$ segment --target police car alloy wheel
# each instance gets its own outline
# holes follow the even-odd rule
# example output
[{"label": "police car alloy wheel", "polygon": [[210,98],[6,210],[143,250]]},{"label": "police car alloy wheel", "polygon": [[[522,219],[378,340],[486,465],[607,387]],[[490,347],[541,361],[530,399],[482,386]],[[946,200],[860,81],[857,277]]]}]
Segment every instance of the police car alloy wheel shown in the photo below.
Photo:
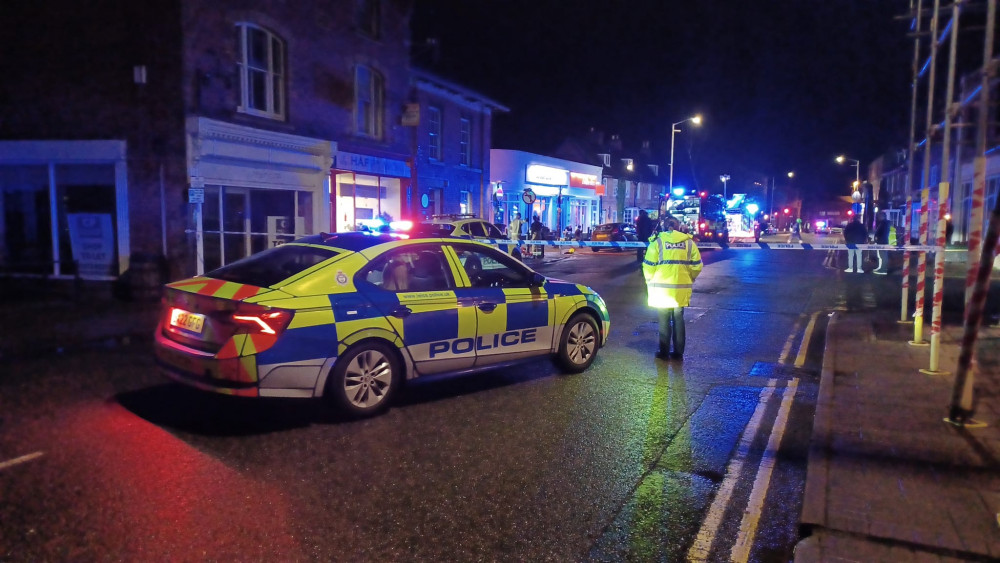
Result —
[{"label": "police car alloy wheel", "polygon": [[335,405],[350,414],[362,416],[374,415],[386,409],[401,380],[401,367],[396,355],[385,343],[372,341],[361,343],[349,349],[336,363],[326,389],[326,394]]},{"label": "police car alloy wheel", "polygon": [[557,358],[559,365],[565,370],[572,373],[582,372],[589,367],[594,360],[598,348],[599,334],[597,325],[591,316],[584,314],[577,314],[572,317],[565,327],[559,346]]}]

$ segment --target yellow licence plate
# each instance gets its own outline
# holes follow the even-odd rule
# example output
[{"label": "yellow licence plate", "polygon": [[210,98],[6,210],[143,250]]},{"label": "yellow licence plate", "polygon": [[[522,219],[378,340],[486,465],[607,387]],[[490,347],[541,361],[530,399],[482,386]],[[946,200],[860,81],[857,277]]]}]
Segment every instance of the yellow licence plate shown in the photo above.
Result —
[{"label": "yellow licence plate", "polygon": [[205,315],[193,313],[176,308],[171,309],[170,325],[176,327],[199,334],[202,333]]}]

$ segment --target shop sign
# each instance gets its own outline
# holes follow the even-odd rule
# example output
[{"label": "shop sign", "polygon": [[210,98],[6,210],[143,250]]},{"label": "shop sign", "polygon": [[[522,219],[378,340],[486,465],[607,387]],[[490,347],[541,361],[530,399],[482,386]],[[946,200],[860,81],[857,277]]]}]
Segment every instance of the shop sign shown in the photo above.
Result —
[{"label": "shop sign", "polygon": [[529,165],[526,169],[526,179],[528,183],[561,186],[568,185],[569,179],[569,174],[567,170],[541,165]]},{"label": "shop sign", "polygon": [[81,276],[102,276],[109,275],[114,260],[112,223],[110,214],[72,213],[67,215],[72,255],[78,266],[78,271]]},{"label": "shop sign", "polygon": [[570,187],[595,188],[599,183],[598,175],[586,174],[574,172],[570,172],[570,181],[569,183]]},{"label": "shop sign", "polygon": [[366,174],[400,177],[411,177],[410,168],[405,161],[377,157],[353,153],[338,151],[335,157],[333,168],[340,170],[367,173]]}]

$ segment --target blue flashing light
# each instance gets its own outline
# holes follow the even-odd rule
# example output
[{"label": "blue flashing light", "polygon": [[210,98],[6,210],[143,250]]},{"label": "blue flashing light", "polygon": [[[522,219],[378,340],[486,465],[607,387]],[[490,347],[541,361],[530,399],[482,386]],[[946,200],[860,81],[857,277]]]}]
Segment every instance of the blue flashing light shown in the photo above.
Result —
[{"label": "blue flashing light", "polygon": [[754,203],[750,203],[746,205],[746,210],[752,215],[756,214],[758,212],[759,208],[760,207],[756,204]]},{"label": "blue flashing light", "polygon": [[686,188],[682,187],[674,187],[672,191],[673,195],[677,196],[679,197],[684,195],[686,191]]}]

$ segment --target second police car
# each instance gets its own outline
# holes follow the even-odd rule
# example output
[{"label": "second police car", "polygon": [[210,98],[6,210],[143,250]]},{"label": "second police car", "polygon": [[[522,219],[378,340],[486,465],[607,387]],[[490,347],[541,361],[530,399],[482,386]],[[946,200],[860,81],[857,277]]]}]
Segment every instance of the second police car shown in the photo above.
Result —
[{"label": "second police car", "polygon": [[589,367],[609,334],[610,320],[604,300],[589,287],[543,277],[504,252],[478,242],[454,239],[403,239],[386,234],[358,233],[316,234],[264,251],[200,276],[167,284],[164,295],[164,309],[155,337],[155,351],[161,371],[169,378],[207,391],[250,397],[324,397],[354,416],[382,412],[405,380],[431,374],[460,373],[491,369],[537,357],[552,356],[565,371],[578,372]]}]

